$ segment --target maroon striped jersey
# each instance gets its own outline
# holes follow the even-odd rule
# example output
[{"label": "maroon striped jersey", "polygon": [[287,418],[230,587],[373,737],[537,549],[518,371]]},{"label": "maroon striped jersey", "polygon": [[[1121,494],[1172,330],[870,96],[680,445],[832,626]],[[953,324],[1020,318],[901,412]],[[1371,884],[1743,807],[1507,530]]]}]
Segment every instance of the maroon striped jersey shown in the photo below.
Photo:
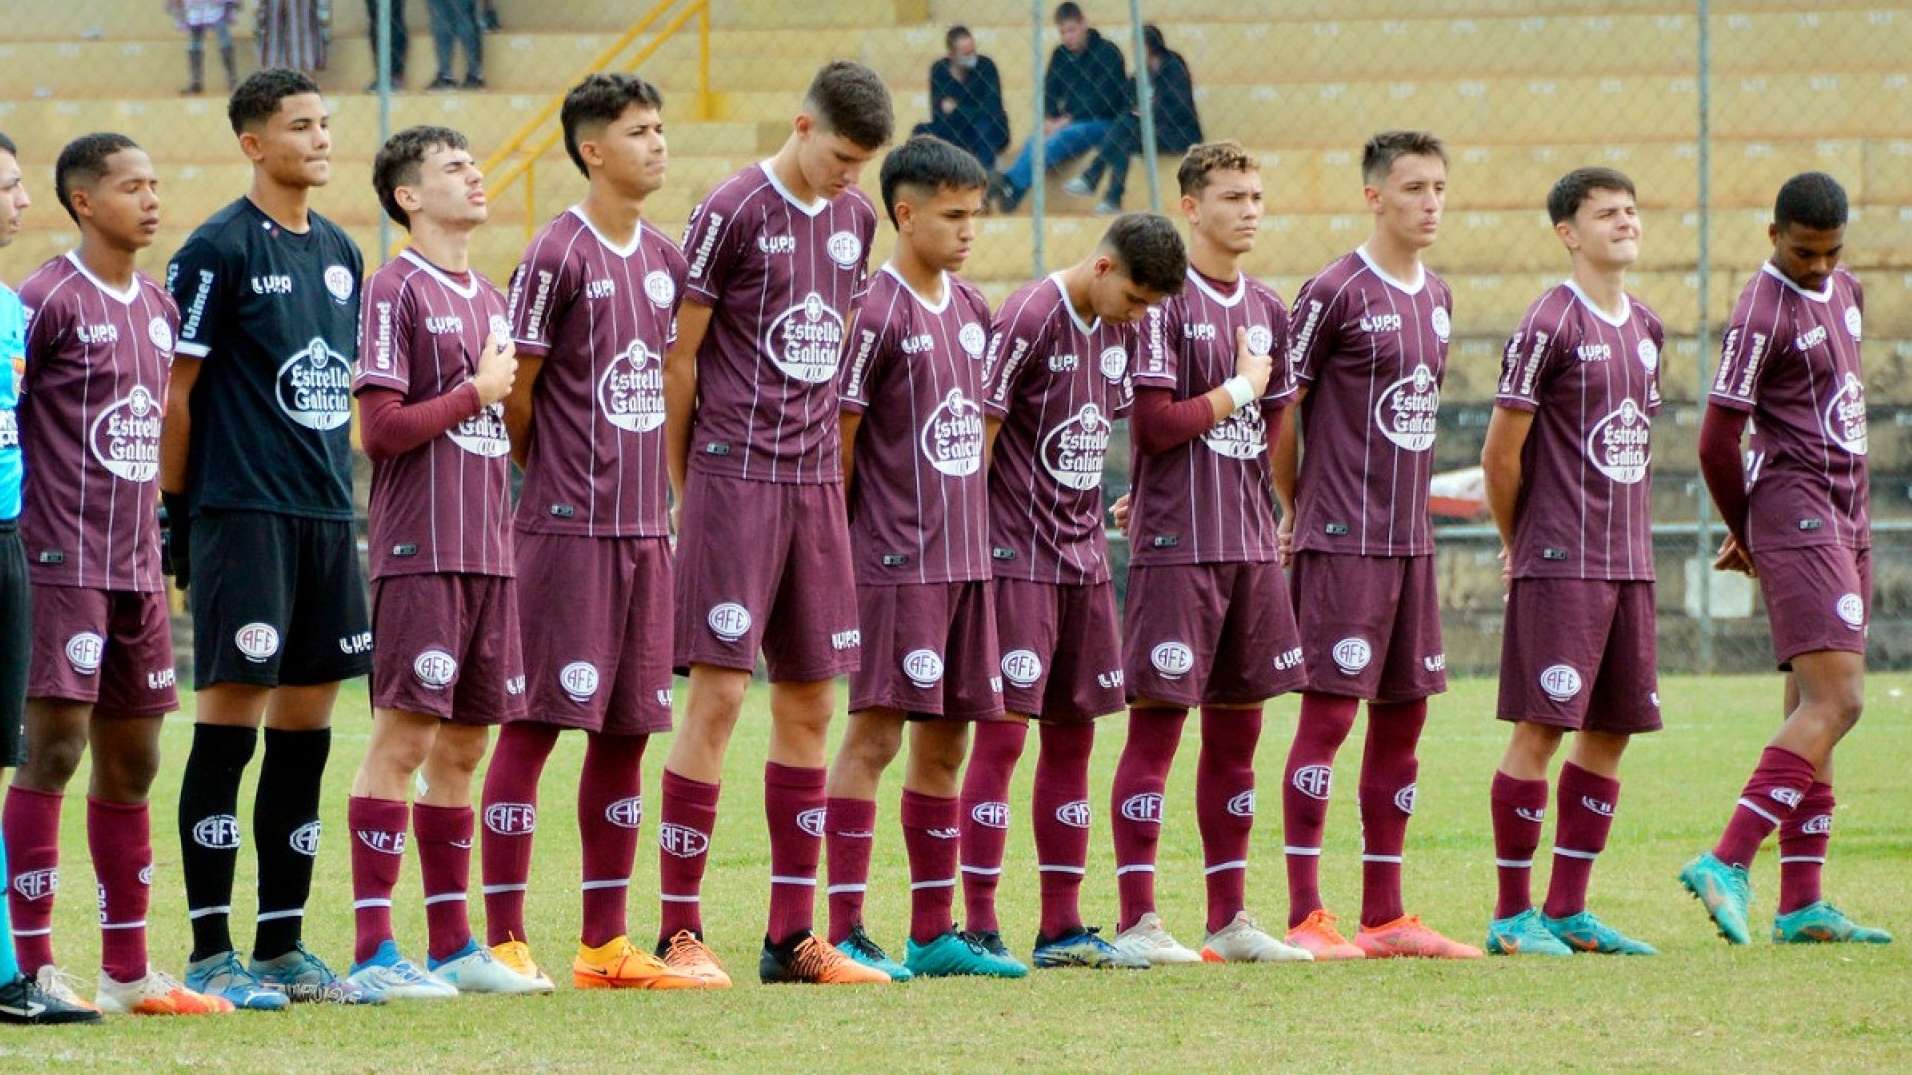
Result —
[{"label": "maroon striped jersey", "polygon": [[[1273,561],[1278,555],[1264,406],[1288,404],[1296,392],[1287,362],[1279,360],[1260,403],[1242,407],[1209,431],[1161,454],[1134,454],[1131,529],[1132,562],[1145,565]],[[1177,401],[1203,396],[1235,375],[1237,328],[1247,329],[1249,347],[1257,354],[1272,354],[1286,335],[1288,313],[1273,289],[1242,274],[1226,295],[1190,268],[1184,290],[1150,310],[1141,359],[1133,379],[1138,389],[1169,389]]]},{"label": "maroon striped jersey", "polygon": [[1618,317],[1599,309],[1571,280],[1548,291],[1532,305],[1505,349],[1495,405],[1534,415],[1522,452],[1521,480],[1510,560],[1514,577],[1625,581],[1654,579],[1651,521],[1651,416],[1660,409],[1659,366],[1665,331],[1657,314],[1629,295]]},{"label": "maroon striped jersey", "polygon": [[[501,403],[493,403],[416,449],[374,464],[369,509],[369,561],[373,579],[428,573],[514,574],[510,535],[509,444]],[[364,291],[359,367],[354,390],[387,389],[402,393],[405,405],[423,404],[460,388],[474,376],[487,338],[493,332],[509,336],[503,295],[479,273],[449,274],[408,249],[373,273]]]},{"label": "maroon striped jersey", "polygon": [[26,279],[18,293],[27,313],[25,368],[17,419],[26,469],[21,527],[33,584],[155,593],[162,588],[157,518],[160,427],[180,320],[176,303],[159,283],[137,272],[126,291],[115,290],[85,269],[75,253],[49,260]]},{"label": "maroon striped jersey", "polygon": [[1749,551],[1834,544],[1855,548],[1870,548],[1865,391],[1860,360],[1863,296],[1859,281],[1843,268],[1835,271],[1823,292],[1806,292],[1768,263],[1746,284],[1722,342],[1722,356],[1708,403],[1752,414],[1746,537]]},{"label": "maroon striped jersey", "polygon": [[990,313],[986,301],[974,287],[945,272],[941,301],[933,305],[919,295],[889,266],[876,273],[858,303],[850,361],[842,374],[841,409],[861,415],[854,445],[853,483],[849,498],[851,545],[859,584],[955,582],[990,578],[987,483],[983,467],[984,425],[981,384]]},{"label": "maroon striped jersey", "polygon": [[1301,287],[1290,319],[1289,365],[1305,395],[1300,406],[1301,451],[1293,548],[1333,553],[1388,557],[1429,555],[1433,550],[1428,501],[1436,424],[1450,332],[1451,292],[1442,279],[1423,267],[1417,281],[1392,280],[1359,249],[1332,263]]},{"label": "maroon striped jersey", "polygon": [[1138,325],[1082,321],[1070,303],[1058,275],[1027,283],[1005,300],[995,315],[984,370],[985,414],[1001,421],[989,474],[991,542],[994,576],[1065,585],[1096,583],[1111,579],[1102,515],[1103,466],[1115,420],[1126,415],[1133,404],[1132,366],[1140,349]]},{"label": "maroon striped jersey", "polygon": [[559,215],[530,242],[510,288],[510,317],[518,355],[543,360],[532,398],[533,420],[516,524],[523,531],[590,536],[667,537],[668,481],[665,461],[663,355],[675,337],[675,318],[687,266],[673,242],[646,220],[626,247],[614,246],[575,208]]},{"label": "maroon striped jersey", "polygon": [[877,217],[869,197],[853,186],[833,200],[798,201],[775,177],[767,162],[748,167],[719,183],[691,213],[683,249],[688,261],[687,299],[711,307],[712,318],[697,355],[698,402],[692,425],[690,465],[713,473],[776,483],[835,483],[841,480],[837,380],[847,332],[846,321],[863,280]]}]

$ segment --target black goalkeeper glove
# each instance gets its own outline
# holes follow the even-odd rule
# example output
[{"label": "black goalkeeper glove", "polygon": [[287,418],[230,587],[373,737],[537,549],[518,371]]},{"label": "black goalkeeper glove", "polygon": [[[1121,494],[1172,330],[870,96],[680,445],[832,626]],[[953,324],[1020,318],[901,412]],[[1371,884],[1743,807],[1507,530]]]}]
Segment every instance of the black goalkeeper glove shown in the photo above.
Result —
[{"label": "black goalkeeper glove", "polygon": [[173,577],[176,587],[183,592],[188,588],[190,580],[190,543],[191,521],[189,505],[185,494],[161,492],[161,560],[163,573]]}]

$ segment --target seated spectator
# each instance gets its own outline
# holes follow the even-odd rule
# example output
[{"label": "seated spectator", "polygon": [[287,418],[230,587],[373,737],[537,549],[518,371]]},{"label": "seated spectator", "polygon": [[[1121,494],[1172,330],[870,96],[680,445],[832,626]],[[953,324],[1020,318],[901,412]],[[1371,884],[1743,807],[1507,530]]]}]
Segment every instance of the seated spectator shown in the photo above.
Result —
[{"label": "seated spectator", "polygon": [[[1051,170],[1097,146],[1128,105],[1130,97],[1125,76],[1125,62],[1120,49],[1089,26],[1080,6],[1072,0],[1059,4],[1054,17],[1062,43],[1053,51],[1045,75],[1043,141],[1047,169]],[[992,181],[992,197],[999,211],[1012,212],[1035,181],[1033,158],[1035,138],[1028,139],[1010,168]]]},{"label": "seated spectator", "polygon": [[916,126],[912,133],[934,135],[970,152],[988,169],[993,169],[997,156],[1009,143],[1009,122],[1003,103],[999,72],[991,59],[979,53],[971,32],[964,26],[952,26],[946,36],[947,56],[933,63],[929,71],[930,121]]},{"label": "seated spectator", "polygon": [[[1162,30],[1151,23],[1143,27],[1152,95],[1156,145],[1159,153],[1179,155],[1203,140],[1195,103],[1192,76],[1183,56],[1167,48]],[[1120,213],[1131,156],[1143,149],[1139,108],[1133,108],[1113,125],[1098,148],[1096,158],[1085,171],[1065,185],[1064,192],[1080,197],[1092,197],[1105,170],[1110,174],[1109,188],[1094,210],[1099,216]]]}]

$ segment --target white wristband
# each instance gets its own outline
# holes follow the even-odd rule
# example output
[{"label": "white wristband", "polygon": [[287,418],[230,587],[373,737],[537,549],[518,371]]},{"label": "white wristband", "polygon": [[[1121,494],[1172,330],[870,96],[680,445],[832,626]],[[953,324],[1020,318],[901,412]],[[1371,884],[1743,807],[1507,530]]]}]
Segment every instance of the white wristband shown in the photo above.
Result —
[{"label": "white wristband", "polygon": [[1224,381],[1221,386],[1228,394],[1233,402],[1233,408],[1237,411],[1255,401],[1256,395],[1249,381],[1244,376],[1236,375]]}]

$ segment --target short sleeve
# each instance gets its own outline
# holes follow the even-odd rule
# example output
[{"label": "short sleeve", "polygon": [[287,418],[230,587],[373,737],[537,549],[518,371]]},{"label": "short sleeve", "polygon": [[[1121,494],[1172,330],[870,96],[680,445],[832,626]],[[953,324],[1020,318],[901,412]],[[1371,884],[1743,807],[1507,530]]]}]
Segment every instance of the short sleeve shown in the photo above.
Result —
[{"label": "short sleeve", "polygon": [[991,332],[985,359],[983,378],[984,405],[987,413],[999,418],[1008,414],[1010,401],[1019,383],[1026,374],[1030,361],[1046,344],[1047,318],[1028,315],[1030,304],[1026,299],[1014,311],[1000,310]]},{"label": "short sleeve", "polygon": [[1148,307],[1141,337],[1140,357],[1134,367],[1134,380],[1143,388],[1177,388],[1180,358],[1174,342],[1181,336],[1183,308],[1182,302],[1171,300]]},{"label": "short sleeve", "polygon": [[514,272],[510,287],[508,313],[514,344],[526,357],[543,357],[549,354],[554,343],[554,326],[560,323],[580,290],[573,263],[567,252],[568,244],[559,242],[546,231],[537,237]]},{"label": "short sleeve", "polygon": [[374,275],[367,288],[362,307],[359,345],[360,363],[354,387],[355,394],[370,388],[385,388],[408,393],[410,386],[411,346],[415,299],[402,274],[383,272]]},{"label": "short sleeve", "polygon": [[884,292],[867,292],[859,299],[855,327],[851,340],[850,361],[844,365],[839,386],[840,403],[845,411],[860,413],[868,407],[871,399],[871,386],[879,382],[893,351],[889,321],[898,291],[886,288]]},{"label": "short sleeve", "polygon": [[1562,324],[1550,292],[1548,296],[1531,306],[1504,349],[1495,401],[1497,406],[1531,413],[1538,409],[1540,392],[1562,347],[1561,334]]},{"label": "short sleeve", "polygon": [[1289,324],[1290,328],[1286,343],[1289,370],[1299,385],[1311,384],[1319,375],[1322,361],[1336,346],[1338,334],[1338,300],[1334,292],[1336,284],[1320,276],[1308,281],[1297,294]]},{"label": "short sleeve", "polygon": [[182,322],[176,349],[177,353],[192,358],[203,359],[209,356],[217,344],[219,327],[226,319],[230,282],[219,250],[204,233],[194,235],[175,255],[168,267],[167,288],[180,311]]},{"label": "short sleeve", "polygon": [[723,282],[731,275],[730,271],[739,254],[747,229],[739,226],[735,211],[724,196],[731,184],[725,183],[696,206],[687,225],[683,250],[689,260],[684,291],[704,305],[714,305],[718,302]]}]

